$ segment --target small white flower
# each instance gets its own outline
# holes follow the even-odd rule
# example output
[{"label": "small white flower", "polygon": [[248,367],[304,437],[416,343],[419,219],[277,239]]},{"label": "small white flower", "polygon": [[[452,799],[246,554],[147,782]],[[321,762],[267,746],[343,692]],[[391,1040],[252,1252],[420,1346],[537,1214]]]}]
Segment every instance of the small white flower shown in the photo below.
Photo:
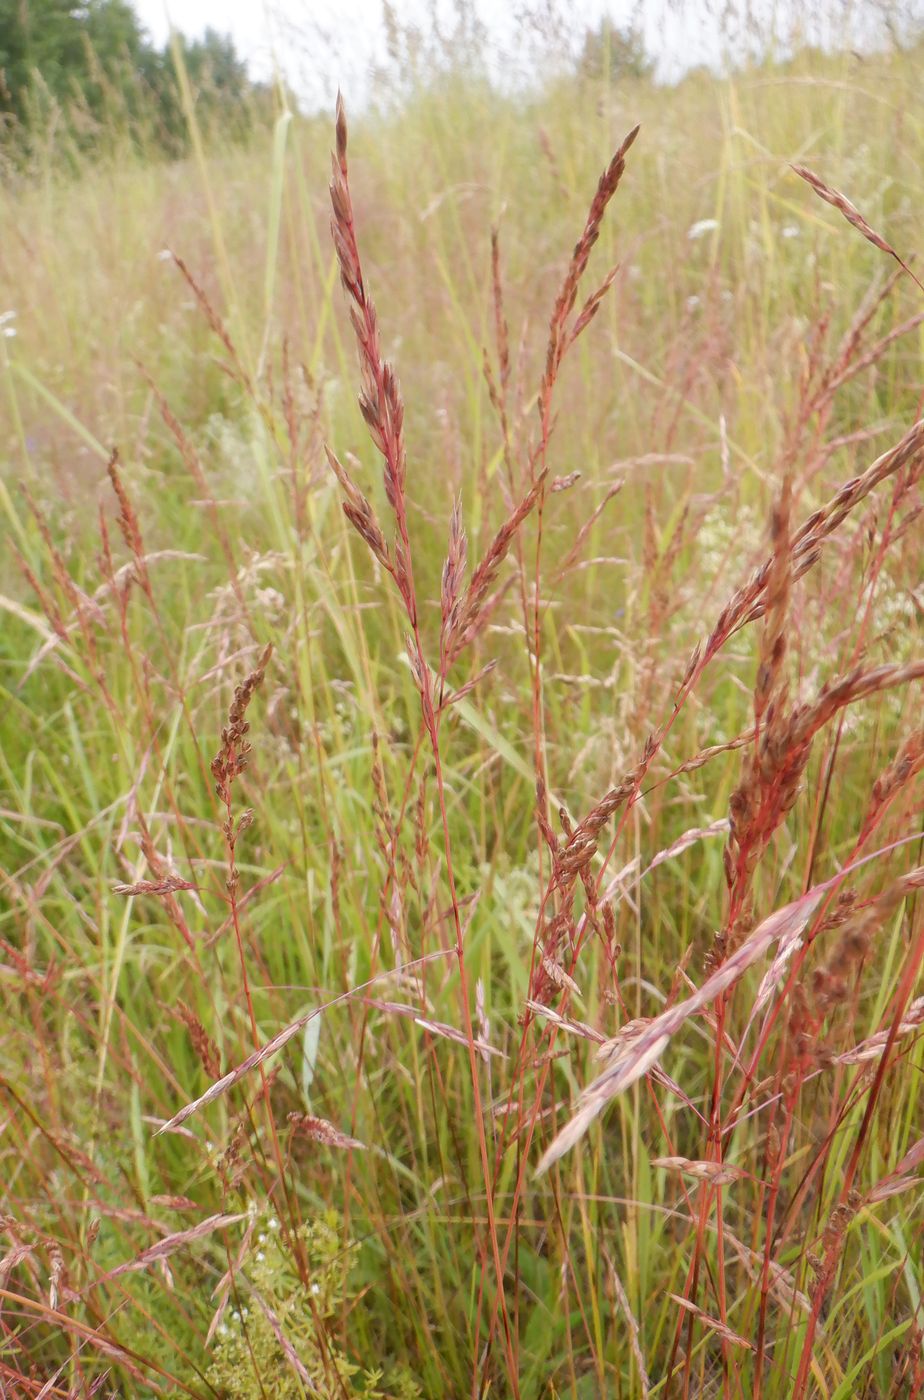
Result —
[{"label": "small white flower", "polygon": [[274,1231],[279,1229],[279,1221],[275,1217],[271,1217],[268,1222],[269,1228]]},{"label": "small white flower", "polygon": [[2,333],[5,338],[15,338],[17,334],[16,328],[12,326],[3,326]]},{"label": "small white flower", "polygon": [[157,255],[157,260],[163,262],[171,260],[173,256],[170,249],[166,248],[162,248]]},{"label": "small white flower", "polygon": [[693,294],[686,299],[686,306],[687,310],[692,312],[700,306],[700,296]]},{"label": "small white flower", "polygon": [[9,309],[0,314],[0,326],[6,326],[8,323],[16,318],[17,314],[16,309]]},{"label": "small white flower", "polygon": [[687,236],[689,241],[694,241],[699,239],[708,233],[718,230],[719,224],[717,220],[713,218],[707,218],[695,222],[689,229]]},{"label": "small white flower", "polygon": [[319,1295],[320,1291],[319,1285],[316,1283],[311,1284],[311,1291],[313,1295]]},{"label": "small white flower", "polygon": [[796,224],[787,224],[782,227],[781,232],[781,236],[785,239],[793,239],[801,236],[801,229]]},{"label": "small white flower", "polygon": [[265,1258],[265,1253],[261,1250],[257,1252],[256,1257],[257,1262],[264,1262]]}]

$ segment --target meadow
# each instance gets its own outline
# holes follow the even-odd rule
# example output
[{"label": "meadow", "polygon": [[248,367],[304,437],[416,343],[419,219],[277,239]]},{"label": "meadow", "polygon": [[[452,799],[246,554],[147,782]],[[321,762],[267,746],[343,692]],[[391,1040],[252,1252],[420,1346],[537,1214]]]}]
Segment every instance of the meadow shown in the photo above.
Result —
[{"label": "meadow", "polygon": [[0,599],[0,1393],[16,1396],[455,1397],[909,1397],[924,1394],[922,835],[922,291],[914,280],[924,198],[921,49],[881,56],[804,54],[718,78],[697,71],[677,85],[552,77],[537,91],[504,96],[473,72],[449,69],[380,108],[279,119],[240,148],[193,129],[191,157],[169,164],[126,133],[93,159],[55,124],[0,184],[0,360],[2,427]]}]

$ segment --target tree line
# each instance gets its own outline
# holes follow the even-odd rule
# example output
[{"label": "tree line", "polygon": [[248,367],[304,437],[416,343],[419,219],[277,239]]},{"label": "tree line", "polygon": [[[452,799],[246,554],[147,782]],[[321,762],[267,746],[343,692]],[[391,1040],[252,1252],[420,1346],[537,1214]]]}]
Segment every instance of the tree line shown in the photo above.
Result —
[{"label": "tree line", "polygon": [[195,98],[197,120],[206,129],[220,127],[223,139],[244,135],[258,114],[271,110],[272,94],[266,86],[252,81],[230,38],[208,28],[200,39],[176,38],[177,54],[169,44],[162,49],[153,44],[126,0],[0,0],[0,122],[14,142],[48,121],[49,109],[72,115],[71,129],[82,146],[98,140],[114,128],[135,130],[170,156],[183,153],[189,136],[177,65],[179,58]]}]

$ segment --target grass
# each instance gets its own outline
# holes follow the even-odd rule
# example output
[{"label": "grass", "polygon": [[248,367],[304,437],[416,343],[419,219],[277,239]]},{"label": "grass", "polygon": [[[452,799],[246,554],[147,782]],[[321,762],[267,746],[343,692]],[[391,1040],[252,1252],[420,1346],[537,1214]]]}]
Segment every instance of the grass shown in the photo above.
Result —
[{"label": "grass", "polygon": [[0,1368],[9,1394],[910,1397],[924,1390],[921,1241],[922,1037],[920,614],[921,293],[887,255],[800,181],[794,163],[848,194],[869,229],[910,262],[923,198],[919,53],[876,57],[810,55],[718,80],[695,73],[675,89],[551,82],[540,96],[505,99],[462,72],[337,131],[334,248],[329,231],[330,123],[283,116],[246,151],[195,148],[189,164],[160,165],[132,147],[62,175],[50,150],[0,191],[6,240],[0,265],[4,431],[0,754],[2,1215]]}]

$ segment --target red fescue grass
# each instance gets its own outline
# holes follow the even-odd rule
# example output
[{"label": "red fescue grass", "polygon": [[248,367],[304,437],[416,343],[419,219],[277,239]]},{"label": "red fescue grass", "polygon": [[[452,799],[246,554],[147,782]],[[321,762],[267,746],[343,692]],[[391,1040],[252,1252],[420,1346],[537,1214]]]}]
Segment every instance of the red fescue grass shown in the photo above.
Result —
[{"label": "red fescue grass", "polygon": [[[43,638],[22,669],[27,683],[47,671],[88,805],[104,786],[93,764],[110,738],[129,786],[82,822],[66,782],[38,813],[27,773],[5,815],[29,831],[28,854],[3,874],[11,934],[2,941],[19,1058],[4,1075],[8,1171],[0,1293],[4,1377],[24,1395],[92,1395],[104,1384],[136,1393],[363,1394],[342,1361],[406,1368],[424,1394],[802,1396],[923,1392],[919,1180],[924,1132],[916,1090],[922,1013],[920,658],[881,659],[875,593],[892,569],[913,569],[924,466],[924,420],[896,430],[892,445],[832,490],[831,465],[866,452],[877,426],[843,422],[840,397],[881,374],[924,312],[883,325],[908,264],[836,190],[797,168],[900,272],[872,286],[838,338],[819,298],[775,446],[761,458],[767,541],[761,554],[733,538],[716,579],[699,570],[698,541],[734,483],[727,424],[719,429],[721,492],[686,492],[671,510],[648,484],[630,516],[635,464],[626,455],[589,504],[555,425],[570,358],[595,354],[581,337],[625,291],[617,265],[587,295],[581,285],[646,153],[636,125],[608,161],[550,307],[537,388],[528,388],[530,326],[512,350],[501,229],[485,234],[485,321],[495,342],[477,356],[498,436],[492,473],[478,463],[434,520],[434,492],[370,290],[343,104],[338,102],[330,192],[333,243],[358,363],[359,411],[382,468],[383,490],[325,417],[313,374],[288,348],[253,366],[212,292],[182,257],[175,264],[221,350],[220,367],[247,423],[273,550],[256,511],[232,528],[193,439],[148,371],[150,394],[211,527],[212,605],[176,634],[159,570],[194,553],[148,547],[143,489],[114,452],[104,455],[126,562],[115,562],[108,512],[100,512],[99,585],[89,592],[38,500],[19,557],[30,604],[7,599],[8,610]],[[344,1242],[334,1308],[318,1304],[304,1226],[333,1205]],[[627,700],[603,782],[571,776],[601,717],[587,699],[598,680]],[[290,1306],[254,1290],[250,1277],[272,1218],[291,1267]],[[627,637],[608,596],[615,531],[630,555],[622,601],[646,635]],[[667,394],[645,468],[685,461]],[[249,1358],[246,1372],[221,1372],[222,1330],[236,1314]],[[594,670],[607,649],[578,639],[604,627],[622,664]],[[574,578],[586,562],[604,599],[591,607]],[[240,1299],[252,1296],[274,1342],[270,1355]],[[363,695],[349,734],[341,695]],[[334,517],[326,457],[350,534]],[[359,1284],[347,1272],[351,1240],[360,1244]],[[561,675],[578,698],[569,708],[554,690]],[[248,523],[264,552],[248,557]]]},{"label": "red fescue grass", "polygon": [[[716,1007],[716,1054],[708,1151],[721,1159],[722,1139],[729,1130],[721,1115],[724,1030],[728,988],[778,939],[792,943],[825,889],[813,890],[753,932],[748,891],[753,874],[772,837],[796,799],[815,736],[843,707],[891,686],[924,678],[924,663],[859,672],[825,686],[816,702],[786,711],[788,687],[784,675],[789,596],[800,544],[804,571],[817,561],[816,542],[833,531],[877,479],[912,462],[920,473],[923,423],[918,423],[890,454],[840,490],[834,501],[790,536],[792,482],[788,471],[772,519],[773,554],[761,573],[759,615],[763,615],[754,697],[754,748],[746,760],[744,781],[731,798],[731,833],[725,857],[729,899],[727,919],[709,959],[716,969],[695,995],[631,1040],[615,1075],[610,1071],[588,1091],[588,1103],[553,1142],[538,1164],[541,1173],[572,1147],[612,1094],[620,1092],[660,1058],[673,1032],[705,1004]],[[406,525],[406,464],[401,434],[404,412],[393,370],[378,363],[376,317],[364,291],[347,180],[345,115],[338,106],[333,233],[369,385],[361,397],[361,409],[386,463],[386,495],[396,515],[399,537],[394,567],[384,550],[382,533],[369,507],[337,463],[334,469],[348,495],[343,509],[371,549],[393,574],[415,631],[415,671],[439,774],[439,754],[429,689],[429,670],[420,645]],[[589,903],[584,928],[593,922],[596,889],[586,873],[599,833],[621,805],[630,808],[663,736],[651,736],[637,770],[574,832],[561,813],[571,851],[567,864],[559,860],[541,907],[535,954],[553,890],[562,906],[551,921],[555,942],[545,948],[538,972],[534,961],[529,975],[532,1005],[559,988],[564,1002],[573,989],[580,941],[571,909],[576,878],[583,878]],[[592,319],[616,274],[609,274],[569,328],[567,323],[604,214],[625,169],[625,155],[639,133],[636,126],[622,144],[601,179],[552,314],[545,372],[538,396],[540,442],[528,455],[530,470],[547,460],[553,391],[565,352]],[[513,1229],[499,1254],[487,1170],[476,1062],[448,830],[441,785],[448,876],[457,928],[461,985],[485,1177],[487,1212],[498,1285],[489,1336],[501,1315],[513,1364],[502,1285]],[[559,849],[545,814],[545,777],[541,740],[542,697],[539,685],[542,495],[534,489],[500,532],[512,538],[536,497],[540,506],[533,596],[532,661],[540,828],[554,857]],[[443,574],[443,630],[455,605],[465,562],[458,508],[452,515],[449,556]],[[718,1194],[718,1303],[722,1321],[710,1324],[722,1339],[742,1343],[727,1327],[720,1187],[730,1180],[719,1166],[708,1177]],[[734,599],[702,655],[695,653],[684,680],[688,685],[702,664],[718,650],[715,636],[741,623],[747,592]],[[797,1394],[804,1393],[813,1332],[824,1291],[821,1278],[814,1292],[810,1324],[796,1381]],[[695,1292],[710,1194],[702,1190],[696,1249],[686,1287]],[[830,198],[870,240],[905,264],[841,198]],[[761,1391],[766,1296],[763,1288],[755,1386]],[[496,318],[502,384],[507,368],[506,329],[499,309]],[[544,1088],[541,1077],[531,1113],[526,1114],[528,1150]],[[556,961],[564,935],[571,944],[572,965],[566,974]],[[690,1342],[693,1316],[706,1317],[684,1294]],[[896,885],[902,896],[920,883],[915,872]],[[496,309],[499,305],[496,237],[492,243]],[[855,1165],[871,1109],[869,1105],[851,1162]],[[519,1171],[511,1214],[515,1217],[524,1179]],[[514,1393],[519,1393],[514,1363],[507,1378]],[[731,1358],[723,1344],[723,1366],[728,1376]],[[812,186],[829,199],[827,189],[814,177]],[[685,1385],[689,1382],[692,1347],[688,1347]],[[441,659],[444,672],[448,649],[441,638]],[[813,401],[804,408],[803,422],[817,406]],[[898,1026],[908,994],[895,1013]],[[498,1165],[505,1145],[502,1134],[497,1151]],[[919,967],[915,958],[910,975],[913,983]]]}]

